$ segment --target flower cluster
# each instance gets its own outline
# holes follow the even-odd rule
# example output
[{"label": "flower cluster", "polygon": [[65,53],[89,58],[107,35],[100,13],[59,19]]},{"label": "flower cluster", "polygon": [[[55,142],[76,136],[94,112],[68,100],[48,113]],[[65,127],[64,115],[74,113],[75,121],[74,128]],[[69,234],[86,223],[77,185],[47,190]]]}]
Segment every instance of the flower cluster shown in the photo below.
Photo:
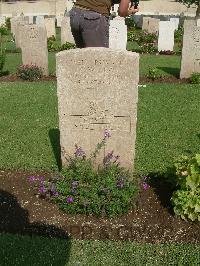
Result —
[{"label": "flower cluster", "polygon": [[28,64],[24,65],[20,65],[17,69],[17,73],[18,77],[23,78],[21,79],[32,81],[40,79],[43,75],[43,69],[35,64]]},{"label": "flower cluster", "polygon": [[146,176],[143,177],[142,186],[144,190],[148,190],[150,187],[150,186],[147,182],[149,181],[150,177]]},{"label": "flower cluster", "polygon": [[[49,194],[51,196],[57,197],[59,194],[56,188],[56,184],[54,182],[50,181],[45,181],[45,178],[42,176],[29,176],[28,179],[31,184],[37,184],[38,190],[39,195],[44,196],[47,194]],[[57,179],[59,179],[58,176]]]},{"label": "flower cluster", "polygon": [[74,153],[75,157],[85,157],[86,154],[85,153],[82,148],[77,146],[76,144],[75,146],[75,152]]},{"label": "flower cluster", "polygon": [[104,156],[103,162],[106,167],[109,163],[116,163],[119,158],[119,155],[115,156],[114,153],[114,151],[109,152],[105,157]]},{"label": "flower cluster", "polygon": [[69,157],[68,163],[67,167],[62,170],[62,178],[52,178],[46,181],[44,177],[37,177],[33,176],[29,177],[29,181],[32,183],[38,182],[37,186],[39,195],[45,197],[58,204],[61,209],[66,212],[72,214],[81,214],[101,216],[104,215],[108,217],[113,217],[127,212],[134,206],[129,202],[133,203],[133,200],[137,194],[138,190],[138,185],[131,172],[121,167],[118,161],[119,156],[114,156],[114,151],[109,152],[105,157],[102,164],[101,164],[96,167],[95,162],[95,157],[100,150],[102,148],[106,145],[111,135],[107,128],[103,133],[102,140],[98,143],[94,152],[88,158],[81,146],[75,145],[74,157]]}]

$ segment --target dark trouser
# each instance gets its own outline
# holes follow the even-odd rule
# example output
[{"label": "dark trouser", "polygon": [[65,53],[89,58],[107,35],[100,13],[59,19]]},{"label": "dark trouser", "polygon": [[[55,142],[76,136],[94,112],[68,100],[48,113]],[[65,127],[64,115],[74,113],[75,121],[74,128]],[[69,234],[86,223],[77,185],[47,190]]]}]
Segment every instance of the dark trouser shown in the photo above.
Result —
[{"label": "dark trouser", "polygon": [[98,13],[97,12],[84,10],[77,8],[74,7],[70,12],[70,21],[71,29],[76,45],[79,48],[92,47],[109,47],[109,18],[106,17]]}]

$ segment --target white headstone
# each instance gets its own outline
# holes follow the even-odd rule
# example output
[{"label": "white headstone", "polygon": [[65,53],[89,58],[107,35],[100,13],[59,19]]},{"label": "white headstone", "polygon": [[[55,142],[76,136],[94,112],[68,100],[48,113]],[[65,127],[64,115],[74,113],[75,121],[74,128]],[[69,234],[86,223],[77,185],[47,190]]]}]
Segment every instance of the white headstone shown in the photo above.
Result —
[{"label": "white headstone", "polygon": [[159,29],[158,46],[158,51],[173,51],[174,47],[174,32],[175,30],[174,23],[170,21],[160,21],[159,24]]},{"label": "white headstone", "polygon": [[174,25],[175,30],[178,30],[179,24],[179,18],[170,18],[170,20]]},{"label": "white headstone", "polygon": [[45,18],[44,20],[46,29],[47,31],[47,38],[52,37],[52,36],[56,37],[55,22],[55,18]]},{"label": "white headstone", "polygon": [[181,67],[180,78],[189,78],[193,72],[199,72],[200,74],[200,27],[197,26],[197,24],[196,20],[185,20],[184,25],[184,30],[183,43],[182,54]]},{"label": "white headstone", "polygon": [[25,21],[23,19],[23,17],[19,17],[21,16],[17,17],[12,17],[10,21],[11,21],[11,32],[13,35],[14,37],[16,33],[16,31],[17,23]]},{"label": "white headstone", "polygon": [[56,17],[56,25],[57,27],[61,27],[61,23],[64,17],[64,16],[59,15],[59,16]]},{"label": "white headstone", "polygon": [[125,24],[125,23],[124,19],[120,19],[116,18],[116,19],[110,21],[109,32],[109,48],[115,49],[119,49],[126,50],[127,40],[127,27]]},{"label": "white headstone", "polygon": [[33,20],[33,16],[29,16],[29,24],[34,24]]},{"label": "white headstone", "polygon": [[68,17],[64,17],[61,23],[61,44],[65,44],[67,42],[74,44],[75,44],[74,38],[71,31],[70,20],[70,18]]},{"label": "white headstone", "polygon": [[114,4],[114,10],[113,11],[117,14],[118,14],[119,4]]},{"label": "white headstone", "polygon": [[6,18],[4,16],[0,16],[0,26],[5,25],[6,22]]},{"label": "white headstone", "polygon": [[122,166],[129,168],[133,168],[135,152],[136,126],[137,116],[138,89],[139,73],[139,55],[135,53],[119,50],[115,50],[107,48],[87,48],[83,49],[75,49],[61,52],[56,55],[57,73],[57,87],[58,101],[60,140],[63,166],[66,164],[66,157],[74,155],[75,144],[82,147],[88,157],[93,153],[97,145],[104,137],[104,129],[110,130],[111,137],[105,147],[97,157],[97,164],[102,164],[102,160],[108,152],[114,151],[114,154],[121,156],[119,159]]},{"label": "white headstone", "polygon": [[25,21],[21,21],[16,23],[15,34],[15,42],[16,48],[21,48],[21,43],[23,39],[24,31],[24,26],[29,24],[27,20],[23,20]]},{"label": "white headstone", "polygon": [[157,19],[149,17],[143,17],[143,21],[142,30],[146,30],[149,33],[158,34],[159,30],[159,25],[160,19]]},{"label": "white headstone", "polygon": [[24,25],[24,30],[23,39],[21,43],[22,45],[22,60],[23,64],[27,65],[34,64],[42,68],[43,72],[44,75],[48,75],[48,58],[47,41],[47,37],[46,28],[42,26],[34,25],[26,25],[25,27]]},{"label": "white headstone", "polygon": [[45,26],[44,17],[45,16],[37,16],[36,19],[36,24],[41,26]]}]

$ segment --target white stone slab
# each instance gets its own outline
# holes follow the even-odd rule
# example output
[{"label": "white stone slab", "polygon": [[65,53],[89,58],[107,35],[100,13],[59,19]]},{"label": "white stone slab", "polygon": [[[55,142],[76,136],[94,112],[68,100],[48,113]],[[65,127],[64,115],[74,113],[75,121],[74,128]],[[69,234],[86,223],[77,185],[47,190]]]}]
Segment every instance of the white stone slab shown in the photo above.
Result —
[{"label": "white stone slab", "polygon": [[67,164],[66,158],[74,156],[75,144],[81,146],[88,157],[95,150],[96,146],[104,137],[104,133],[105,129],[109,130],[112,137],[108,140],[107,144],[97,157],[97,164],[102,164],[102,160],[107,154],[113,150],[115,154],[120,156],[119,160],[122,166],[133,169],[135,150],[136,129],[137,113],[138,92],[139,70],[139,55],[135,53],[107,48],[86,48],[84,49],[75,49],[61,52],[56,55],[57,73],[57,84],[58,104],[59,118],[60,140],[62,155],[62,161],[63,165]]},{"label": "white stone slab", "polygon": [[158,46],[158,51],[173,51],[174,47],[174,32],[175,30],[174,23],[170,21],[160,21],[159,24],[159,29]]}]

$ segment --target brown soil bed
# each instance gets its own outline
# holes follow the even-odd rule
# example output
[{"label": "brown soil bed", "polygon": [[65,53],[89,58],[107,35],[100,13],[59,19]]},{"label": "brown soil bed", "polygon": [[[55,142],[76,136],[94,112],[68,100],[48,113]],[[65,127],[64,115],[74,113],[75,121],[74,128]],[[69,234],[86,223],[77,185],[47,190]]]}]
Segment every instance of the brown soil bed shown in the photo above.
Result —
[{"label": "brown soil bed", "polygon": [[[164,76],[166,77],[159,78],[153,81],[152,79],[145,77],[140,77],[140,81],[139,82],[140,84],[153,83],[153,84],[160,83],[179,83],[177,84],[189,83],[189,79],[178,79],[177,77],[171,76]],[[16,82],[20,81],[21,82],[25,82],[25,80],[23,80],[15,75],[16,74],[9,74],[11,75],[1,76],[0,77],[0,82]],[[38,80],[37,81],[37,82],[50,81],[56,81],[56,76],[52,75],[50,76],[45,76]]]},{"label": "brown soil bed", "polygon": [[170,83],[183,84],[190,83],[189,79],[180,79],[176,77],[172,76],[168,77],[170,76],[166,76],[164,77],[163,77],[153,80],[149,78],[145,77],[140,77],[140,79],[139,83],[141,84],[150,83],[154,84],[159,83]]},{"label": "brown soil bed", "polygon": [[[23,82],[27,82],[27,80],[24,80],[20,78],[17,75],[13,74],[9,74],[11,75],[0,76],[0,82],[19,82],[17,81]],[[56,80],[56,76],[50,75],[52,76],[45,76],[38,80],[36,80],[36,82],[51,81],[52,81]]]},{"label": "brown soil bed", "polygon": [[[99,239],[122,240],[133,240],[138,242],[159,243],[200,243],[200,222],[187,222],[175,217],[170,207],[169,201],[172,193],[164,183],[156,182],[150,189],[141,191],[136,206],[135,210],[130,212],[126,215],[112,220],[81,215],[69,215],[59,210],[58,206],[43,199],[37,197],[33,188],[31,187],[27,177],[31,175],[38,175],[35,173],[7,171],[0,170],[0,232],[36,235],[42,235],[50,237],[66,237],[71,236],[78,239]],[[50,174],[41,173],[48,178]]]}]

